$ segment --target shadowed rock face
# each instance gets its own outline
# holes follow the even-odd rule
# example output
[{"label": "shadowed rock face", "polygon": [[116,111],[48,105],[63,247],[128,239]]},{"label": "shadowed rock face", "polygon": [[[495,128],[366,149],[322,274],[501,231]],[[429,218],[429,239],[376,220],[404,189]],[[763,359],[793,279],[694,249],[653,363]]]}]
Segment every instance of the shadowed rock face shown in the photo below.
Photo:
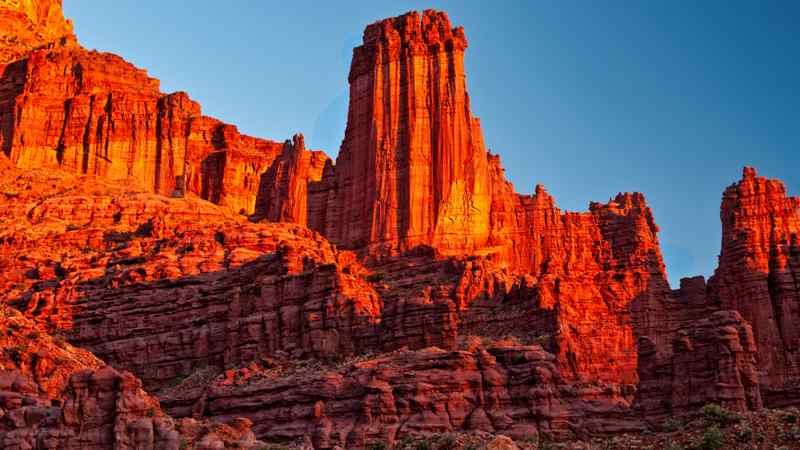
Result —
[{"label": "shadowed rock face", "polygon": [[[0,416],[0,441],[21,447],[44,437],[71,449],[86,441],[95,447],[176,448],[178,435],[205,448],[255,446],[249,424],[260,438],[285,441],[308,437],[316,448],[354,447],[416,435],[464,430],[558,438],[640,430],[667,417],[691,413],[712,400],[739,411],[800,403],[797,323],[800,300],[800,199],[787,197],[785,187],[746,168],[742,180],[724,191],[721,213],[723,235],[719,269],[707,284],[701,277],[683,280],[679,290],[669,288],[657,237],[658,227],[642,193],[620,193],[605,203],[590,203],[588,212],[563,212],[542,185],[531,195],[519,195],[505,178],[499,157],[486,151],[479,122],[470,111],[463,61],[467,43],[463,29],[453,27],[443,12],[410,13],[369,25],[352,57],[348,125],[336,164],[322,152],[306,150],[302,134],[283,144],[240,134],[235,127],[202,115],[199,105],[183,93],[161,94],[157,80],[117,56],[83,49],[74,40],[57,2],[11,1],[0,6],[0,20],[18,25],[13,47],[5,40],[0,72],[0,301],[23,312],[22,320],[46,340],[4,362],[1,390],[25,385],[32,405],[59,400],[60,421],[23,420],[20,411]],[[190,419],[175,422],[164,414],[141,386],[157,394],[169,414],[230,422],[228,429]],[[46,333],[55,334],[86,350],[59,348]],[[20,345],[15,335],[2,342],[6,350]],[[0,403],[6,414],[20,405]]]},{"label": "shadowed rock face", "polygon": [[[251,423],[244,419],[231,422],[231,426],[187,419],[176,421],[163,413],[158,400],[141,390],[141,382],[128,372],[120,372],[105,364],[89,352],[72,346],[60,338],[55,339],[37,330],[32,322],[5,308],[0,312],[0,322],[3,332],[0,336],[0,410],[0,447],[7,449],[56,448],[63,449],[177,449],[182,446],[195,445],[199,448],[261,448],[250,428]],[[208,447],[216,442],[225,447]]]}]

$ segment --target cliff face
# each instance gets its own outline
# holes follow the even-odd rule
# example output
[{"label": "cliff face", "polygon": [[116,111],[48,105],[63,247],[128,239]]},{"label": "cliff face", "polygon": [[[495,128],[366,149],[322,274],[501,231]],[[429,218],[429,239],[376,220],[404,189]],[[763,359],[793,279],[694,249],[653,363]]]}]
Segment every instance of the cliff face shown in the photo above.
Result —
[{"label": "cliff face", "polygon": [[[499,158],[485,150],[479,123],[470,110],[464,71],[465,34],[440,12],[411,13],[369,25],[352,57],[348,127],[335,165],[323,152],[307,150],[301,134],[281,144],[240,134],[235,127],[202,115],[200,106],[183,93],[161,94],[158,81],[116,56],[83,49],[75,43],[57,2],[4,2],[0,19],[19,26],[0,66],[0,260],[0,301],[25,315],[16,319],[45,339],[27,352],[3,352],[0,390],[9,392],[24,384],[29,406],[60,402],[49,420],[3,393],[0,404],[0,443],[21,448],[45,436],[63,447],[178,448],[177,435],[204,448],[254,447],[254,435],[280,441],[309,438],[316,448],[354,447],[416,435],[462,431],[501,432],[522,439],[543,435],[547,439],[641,430],[668,417],[689,414],[711,401],[739,411],[799,403],[800,199],[788,198],[781,182],[757,177],[752,168],[724,193],[721,211],[723,235],[719,269],[707,285],[701,277],[683,280],[680,289],[670,290],[658,243],[658,227],[642,193],[622,193],[583,212],[563,212],[542,185],[531,195],[519,195],[505,178]],[[158,395],[168,414],[231,422],[222,432],[207,422],[174,421],[163,414],[142,386]],[[57,349],[50,332],[101,357],[113,370],[85,351]],[[4,350],[25,344],[14,334],[0,338]]]},{"label": "cliff face", "polygon": [[23,57],[34,48],[61,43],[74,42],[72,23],[63,17],[62,0],[4,0],[0,5],[0,66]]},{"label": "cliff face", "polygon": [[156,193],[175,196],[193,194],[236,211],[253,212],[261,177],[281,150],[279,143],[241,135],[235,127],[201,115],[200,106],[184,93],[164,95],[159,90],[159,82],[115,55],[86,50],[76,45],[58,46],[33,51],[25,58],[3,67],[0,83],[0,147],[16,166],[22,168],[55,168],[116,180],[128,180]]},{"label": "cliff face", "polygon": [[[348,361],[341,366],[310,370],[301,367],[267,368],[255,365],[219,377],[209,384],[203,395],[202,412],[215,417],[247,416],[255,423],[254,432],[268,439],[278,439],[296,434],[298,429],[306,430],[315,448],[368,448],[369,444],[381,442],[399,443],[403,436],[442,434],[468,430],[504,434],[523,440],[554,438],[574,435],[571,422],[579,419],[586,429],[614,429],[629,431],[640,429],[640,424],[623,416],[622,405],[616,403],[613,389],[602,391],[589,387],[570,384],[561,379],[550,355],[539,346],[500,341],[484,346],[474,342],[457,351],[445,351],[434,348],[418,351],[400,351],[367,361]],[[296,405],[288,416],[284,406],[287,402]],[[241,395],[251,399],[247,404],[236,399]],[[276,378],[271,372],[280,371],[287,373]],[[174,401],[168,394],[165,404]]]},{"label": "cliff face", "polygon": [[[295,135],[292,140],[285,143],[282,151],[267,171],[261,176],[260,187],[256,201],[254,215],[256,220],[264,220],[272,222],[285,222],[301,224],[309,224],[309,193],[310,185],[317,184],[322,179],[325,169],[331,167],[331,160],[322,151],[306,151],[303,135]],[[317,207],[311,211],[318,211]]]}]

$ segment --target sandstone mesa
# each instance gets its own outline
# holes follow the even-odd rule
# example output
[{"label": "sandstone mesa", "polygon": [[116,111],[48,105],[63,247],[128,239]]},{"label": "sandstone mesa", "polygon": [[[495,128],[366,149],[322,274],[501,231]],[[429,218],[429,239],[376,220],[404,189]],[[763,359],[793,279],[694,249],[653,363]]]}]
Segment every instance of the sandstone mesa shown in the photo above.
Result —
[{"label": "sandstone mesa", "polygon": [[720,216],[723,230],[719,265],[713,277],[684,279],[678,289],[670,288],[659,246],[656,221],[642,193],[620,193],[607,203],[591,203],[587,212],[562,212],[542,185],[531,195],[518,194],[505,178],[499,156],[486,151],[479,120],[470,110],[463,59],[468,46],[464,31],[438,11],[414,12],[368,25],[352,59],[347,130],[335,162],[322,151],[306,150],[302,134],[282,143],[243,135],[234,126],[204,115],[186,93],[162,94],[157,81],[116,55],[83,49],[63,16],[60,0],[5,0],[0,3],[0,277],[0,357],[0,447],[11,449],[96,449],[264,448],[266,442],[295,443],[308,449],[355,448],[441,433],[497,433],[519,440],[567,440],[653,429],[669,418],[689,416],[710,402],[738,412],[800,405],[800,198],[789,197],[782,182],[759,177],[751,167],[723,193]]}]

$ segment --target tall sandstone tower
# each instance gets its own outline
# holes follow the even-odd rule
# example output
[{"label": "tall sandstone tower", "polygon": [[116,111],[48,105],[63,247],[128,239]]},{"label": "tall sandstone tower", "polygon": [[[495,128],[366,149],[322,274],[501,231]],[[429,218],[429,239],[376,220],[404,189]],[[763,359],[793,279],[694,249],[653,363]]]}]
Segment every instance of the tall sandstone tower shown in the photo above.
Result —
[{"label": "tall sandstone tower", "polygon": [[349,247],[362,247],[369,243],[371,248],[389,251],[408,249],[420,244],[434,245],[441,250],[469,250],[485,246],[489,236],[491,207],[491,185],[488,154],[484,147],[479,121],[471,115],[464,71],[464,52],[467,42],[462,28],[453,28],[444,12],[426,11],[421,15],[416,11],[367,26],[363,36],[363,44],[355,49],[349,78],[350,99],[347,129],[336,165],[333,191],[328,191],[326,218],[315,223],[330,240]]}]

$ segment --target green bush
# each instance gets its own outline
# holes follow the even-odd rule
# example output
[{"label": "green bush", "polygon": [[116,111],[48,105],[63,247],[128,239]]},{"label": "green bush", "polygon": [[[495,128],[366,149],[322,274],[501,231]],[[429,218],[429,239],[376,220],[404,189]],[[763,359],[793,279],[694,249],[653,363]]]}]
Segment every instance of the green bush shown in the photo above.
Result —
[{"label": "green bush", "polygon": [[740,421],[740,416],[734,412],[728,410],[717,404],[707,404],[701,410],[706,419],[710,422],[723,427],[736,422]]},{"label": "green bush", "polygon": [[456,440],[454,436],[447,434],[441,436],[437,441],[437,450],[452,450],[456,448]]},{"label": "green bush", "polygon": [[717,426],[713,425],[706,429],[703,435],[703,439],[697,447],[698,450],[717,450],[723,448],[724,444],[724,436],[720,429]]},{"label": "green bush", "polygon": [[414,446],[415,450],[431,450],[431,443],[424,439],[417,441]]}]

